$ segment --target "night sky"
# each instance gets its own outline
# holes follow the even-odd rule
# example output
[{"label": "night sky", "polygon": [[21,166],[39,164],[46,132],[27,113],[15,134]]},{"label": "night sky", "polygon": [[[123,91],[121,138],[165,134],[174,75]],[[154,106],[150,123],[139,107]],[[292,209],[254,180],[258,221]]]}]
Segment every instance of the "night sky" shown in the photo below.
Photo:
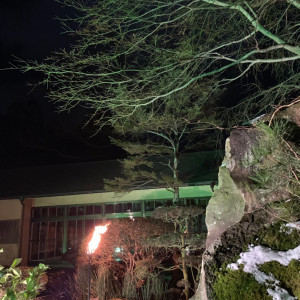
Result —
[{"label": "night sky", "polygon": [[[90,126],[82,128],[88,112],[77,110],[67,113],[58,113],[54,104],[47,101],[45,89],[41,88],[32,91],[31,87],[27,85],[28,82],[33,83],[38,80],[38,75],[34,73],[23,74],[18,71],[0,71],[1,78],[0,83],[0,135],[1,139],[0,154],[0,169],[14,168],[98,160],[113,159],[123,155],[118,150],[109,145],[108,138],[103,133],[92,137],[95,129]],[[62,17],[73,12],[68,11],[53,0],[30,0],[26,1],[14,0],[1,0],[0,5],[0,69],[9,67],[9,62],[13,62],[14,56],[24,59],[31,59],[40,61],[54,51],[60,48],[67,48],[71,41],[69,36],[61,33],[60,22],[54,18],[58,16]]]}]

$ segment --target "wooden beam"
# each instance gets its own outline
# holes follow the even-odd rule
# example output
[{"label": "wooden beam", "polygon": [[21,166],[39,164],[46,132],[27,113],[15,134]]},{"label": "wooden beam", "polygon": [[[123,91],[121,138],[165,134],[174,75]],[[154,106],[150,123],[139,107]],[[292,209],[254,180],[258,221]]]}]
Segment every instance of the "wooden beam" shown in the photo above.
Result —
[{"label": "wooden beam", "polygon": [[30,231],[31,211],[34,203],[34,199],[29,198],[25,198],[23,202],[23,208],[21,226],[21,237],[20,241],[19,250],[20,256],[22,259],[21,265],[23,266],[27,266],[28,264],[29,255],[30,235]]}]

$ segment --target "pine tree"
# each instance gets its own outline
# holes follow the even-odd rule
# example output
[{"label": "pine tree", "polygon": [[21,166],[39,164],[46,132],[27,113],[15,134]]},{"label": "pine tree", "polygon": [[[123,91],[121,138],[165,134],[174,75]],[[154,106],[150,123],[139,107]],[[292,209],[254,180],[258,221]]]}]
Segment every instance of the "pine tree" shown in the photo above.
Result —
[{"label": "pine tree", "polygon": [[[211,89],[210,92],[207,86],[212,83],[207,80],[206,85],[202,86],[195,84],[189,90],[188,96],[183,92],[174,95],[160,105],[154,104],[150,107],[140,107],[131,115],[126,119],[120,118],[114,125],[115,132],[119,138],[112,138],[112,142],[123,149],[129,154],[128,158],[121,161],[123,176],[110,180],[106,180],[106,189],[116,192],[128,191],[146,186],[159,186],[164,187],[173,192],[173,204],[179,204],[179,188],[182,184],[179,167],[180,163],[181,154],[185,152],[197,151],[206,144],[211,149],[217,145],[216,141],[217,137],[215,133],[220,121],[218,121],[217,110],[212,109],[212,104],[218,101],[223,90],[219,89]],[[117,116],[119,112],[116,110],[115,115]]]}]

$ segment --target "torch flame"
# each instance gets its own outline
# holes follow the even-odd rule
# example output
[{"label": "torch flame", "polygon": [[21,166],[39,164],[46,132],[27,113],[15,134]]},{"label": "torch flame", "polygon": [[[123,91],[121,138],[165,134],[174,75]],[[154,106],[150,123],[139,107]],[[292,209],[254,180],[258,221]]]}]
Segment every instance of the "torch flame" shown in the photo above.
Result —
[{"label": "torch flame", "polygon": [[107,231],[107,227],[109,224],[109,223],[102,226],[96,226],[93,234],[92,238],[88,244],[87,254],[93,254],[97,248],[101,240],[101,235],[103,234]]}]

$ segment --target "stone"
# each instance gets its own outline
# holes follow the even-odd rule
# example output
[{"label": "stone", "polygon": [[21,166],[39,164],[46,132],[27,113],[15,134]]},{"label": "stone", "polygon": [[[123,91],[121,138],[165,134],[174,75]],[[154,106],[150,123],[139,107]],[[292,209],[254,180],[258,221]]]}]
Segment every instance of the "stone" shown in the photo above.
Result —
[{"label": "stone", "polygon": [[238,188],[235,184],[230,175],[229,170],[225,167],[220,167],[219,172],[219,189],[215,191],[211,199],[210,200],[206,210],[206,223],[208,231],[208,234],[206,242],[206,249],[208,249],[218,237],[231,226],[239,222],[244,214],[245,204],[244,200]]}]

